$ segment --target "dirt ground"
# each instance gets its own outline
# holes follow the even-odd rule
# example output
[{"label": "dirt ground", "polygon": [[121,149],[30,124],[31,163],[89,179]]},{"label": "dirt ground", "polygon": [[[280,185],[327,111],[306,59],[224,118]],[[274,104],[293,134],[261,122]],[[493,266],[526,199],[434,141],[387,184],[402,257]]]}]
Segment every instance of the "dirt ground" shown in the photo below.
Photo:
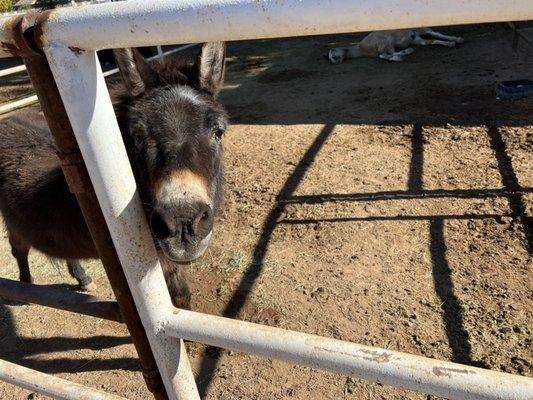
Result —
[{"label": "dirt ground", "polygon": [[[328,36],[230,44],[226,88],[221,97],[234,123],[224,139],[227,180],[226,207],[217,222],[215,242],[202,260],[190,266],[194,310],[214,314],[523,375],[532,376],[532,330],[533,98],[510,102],[495,99],[494,88],[498,81],[532,77],[533,50],[522,43],[517,54],[511,50],[512,34],[500,25],[441,29],[465,36],[465,44],[457,48],[420,48],[402,64],[373,59],[357,59],[334,67],[321,57],[329,45],[356,42],[362,35]],[[135,352],[123,325],[36,306],[4,302],[0,304],[0,357],[20,364],[133,399],[150,399],[140,375]],[[205,399],[431,399],[429,396],[248,355],[191,344],[189,356]],[[73,284],[64,267],[56,267],[44,257],[33,252],[30,259],[37,283]],[[17,278],[17,270],[4,235],[0,245],[2,277]],[[100,264],[96,260],[85,264],[99,286],[96,295],[110,298],[111,292]],[[0,384],[0,399],[43,398],[7,384]],[[35,107],[13,115],[21,121],[34,121]]]}]

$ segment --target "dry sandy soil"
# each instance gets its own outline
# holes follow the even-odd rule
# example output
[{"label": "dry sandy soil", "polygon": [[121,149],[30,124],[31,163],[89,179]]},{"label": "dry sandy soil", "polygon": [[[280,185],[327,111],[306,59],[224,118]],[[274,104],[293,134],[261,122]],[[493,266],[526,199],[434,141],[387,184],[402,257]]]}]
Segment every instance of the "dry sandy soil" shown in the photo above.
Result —
[{"label": "dry sandy soil", "polygon": [[[495,99],[494,84],[503,80],[532,77],[533,49],[511,50],[512,34],[499,25],[442,29],[463,35],[467,42],[458,48],[420,48],[402,64],[361,58],[334,67],[321,57],[329,46],[357,41],[361,35],[332,36],[234,43],[229,46],[228,76],[223,97],[234,123],[226,137],[227,201],[216,227],[216,241],[203,259],[190,267],[194,310],[371,345],[523,375],[532,376],[532,312],[533,98],[508,103]],[[4,302],[0,304],[0,357],[20,364],[133,399],[150,399],[139,372],[135,352],[123,325],[36,306]],[[191,344],[190,357],[204,398],[211,399],[428,399],[432,397],[311,369]],[[33,252],[31,262],[37,283],[73,284],[64,267],[55,267],[44,257]],[[17,271],[4,235],[0,248],[3,277],[17,278]],[[98,284],[97,296],[112,296],[99,262],[84,263]],[[30,392],[0,383],[1,399],[25,399]],[[35,108],[14,114],[21,124],[34,122]]]}]

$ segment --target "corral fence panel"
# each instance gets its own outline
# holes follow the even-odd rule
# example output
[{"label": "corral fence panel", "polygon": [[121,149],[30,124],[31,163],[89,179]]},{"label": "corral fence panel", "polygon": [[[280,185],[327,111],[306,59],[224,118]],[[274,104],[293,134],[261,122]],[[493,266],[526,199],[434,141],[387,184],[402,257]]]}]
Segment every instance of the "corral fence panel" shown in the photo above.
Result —
[{"label": "corral fence panel", "polygon": [[[145,216],[96,52],[102,49],[216,41],[243,40],[418,27],[527,20],[533,20],[533,0],[453,0],[437,2],[416,0],[271,0],[129,0],[114,2],[101,2],[57,9],[25,17],[7,16],[0,19],[1,56],[23,55],[43,51],[48,61],[98,200],[165,387],[169,399],[198,399],[199,395],[183,343],[184,339],[310,366],[417,391],[453,399],[533,399],[533,380],[528,378],[295,332],[178,309],[172,306],[156,251]],[[27,371],[7,373],[8,364],[0,363],[0,379],[47,393],[53,393],[49,383],[65,384],[37,378],[39,385],[32,386],[23,378]],[[92,398],[106,398],[94,391]]]}]

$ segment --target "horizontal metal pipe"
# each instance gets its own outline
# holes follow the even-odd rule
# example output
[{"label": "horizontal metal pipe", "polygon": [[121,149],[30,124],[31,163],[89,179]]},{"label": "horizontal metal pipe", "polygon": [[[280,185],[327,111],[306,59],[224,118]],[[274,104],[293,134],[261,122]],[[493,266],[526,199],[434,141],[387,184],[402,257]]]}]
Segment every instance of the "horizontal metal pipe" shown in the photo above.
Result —
[{"label": "horizontal metal pipe", "polygon": [[451,399],[492,400],[524,400],[533,398],[533,379],[494,371],[377,348],[271,327],[183,310],[176,309],[164,329],[166,335],[219,347],[322,369],[355,377]]},{"label": "horizontal metal pipe", "polygon": [[56,9],[45,15],[38,21],[41,25],[36,32],[37,42],[43,47],[56,41],[63,42],[76,51],[123,47],[135,47],[162,44],[239,40],[314,35],[403,28],[525,20],[533,19],[533,0],[459,0],[437,1],[405,0],[248,0],[130,0],[125,1]]},{"label": "horizontal metal pipe", "polygon": [[73,292],[66,289],[53,288],[48,286],[38,285],[0,278],[0,296],[6,299],[37,304],[50,307],[118,322],[122,322],[121,315],[116,302],[81,293]]},{"label": "horizontal metal pipe", "polygon": [[9,75],[18,73],[26,70],[26,69],[25,65],[19,65],[13,67],[0,70],[0,77],[8,76]]},{"label": "horizontal metal pipe", "polygon": [[0,115],[3,114],[19,109],[38,102],[38,99],[36,95],[32,95],[30,96],[9,102],[8,103],[0,104]]},{"label": "horizontal metal pipe", "polygon": [[0,359],[0,380],[53,398],[61,400],[127,400],[124,398],[116,395],[110,394],[94,389],[31,369]]}]

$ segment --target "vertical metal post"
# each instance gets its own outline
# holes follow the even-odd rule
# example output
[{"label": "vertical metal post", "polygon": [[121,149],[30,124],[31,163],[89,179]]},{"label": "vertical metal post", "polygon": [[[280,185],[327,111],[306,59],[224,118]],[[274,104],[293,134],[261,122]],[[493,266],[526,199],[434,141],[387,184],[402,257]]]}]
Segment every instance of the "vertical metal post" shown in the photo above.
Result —
[{"label": "vertical metal post", "polygon": [[95,52],[72,49],[60,42],[51,42],[44,47],[45,52],[83,157],[125,274],[170,399],[197,400],[199,396],[182,340],[165,336],[163,329],[173,308],[155,248],[137,189],[102,71]]},{"label": "vertical metal post", "polygon": [[143,376],[149,389],[157,400],[167,400],[168,398],[142,324],[136,309],[134,302],[104,219],[85,167],[73,132],[52,74],[45,57],[35,53],[34,57],[26,56],[24,60],[29,75],[40,102],[40,104],[59,151],[59,155],[63,162],[69,184],[77,199],[115,295],[124,321],[127,326],[140,359]]}]

